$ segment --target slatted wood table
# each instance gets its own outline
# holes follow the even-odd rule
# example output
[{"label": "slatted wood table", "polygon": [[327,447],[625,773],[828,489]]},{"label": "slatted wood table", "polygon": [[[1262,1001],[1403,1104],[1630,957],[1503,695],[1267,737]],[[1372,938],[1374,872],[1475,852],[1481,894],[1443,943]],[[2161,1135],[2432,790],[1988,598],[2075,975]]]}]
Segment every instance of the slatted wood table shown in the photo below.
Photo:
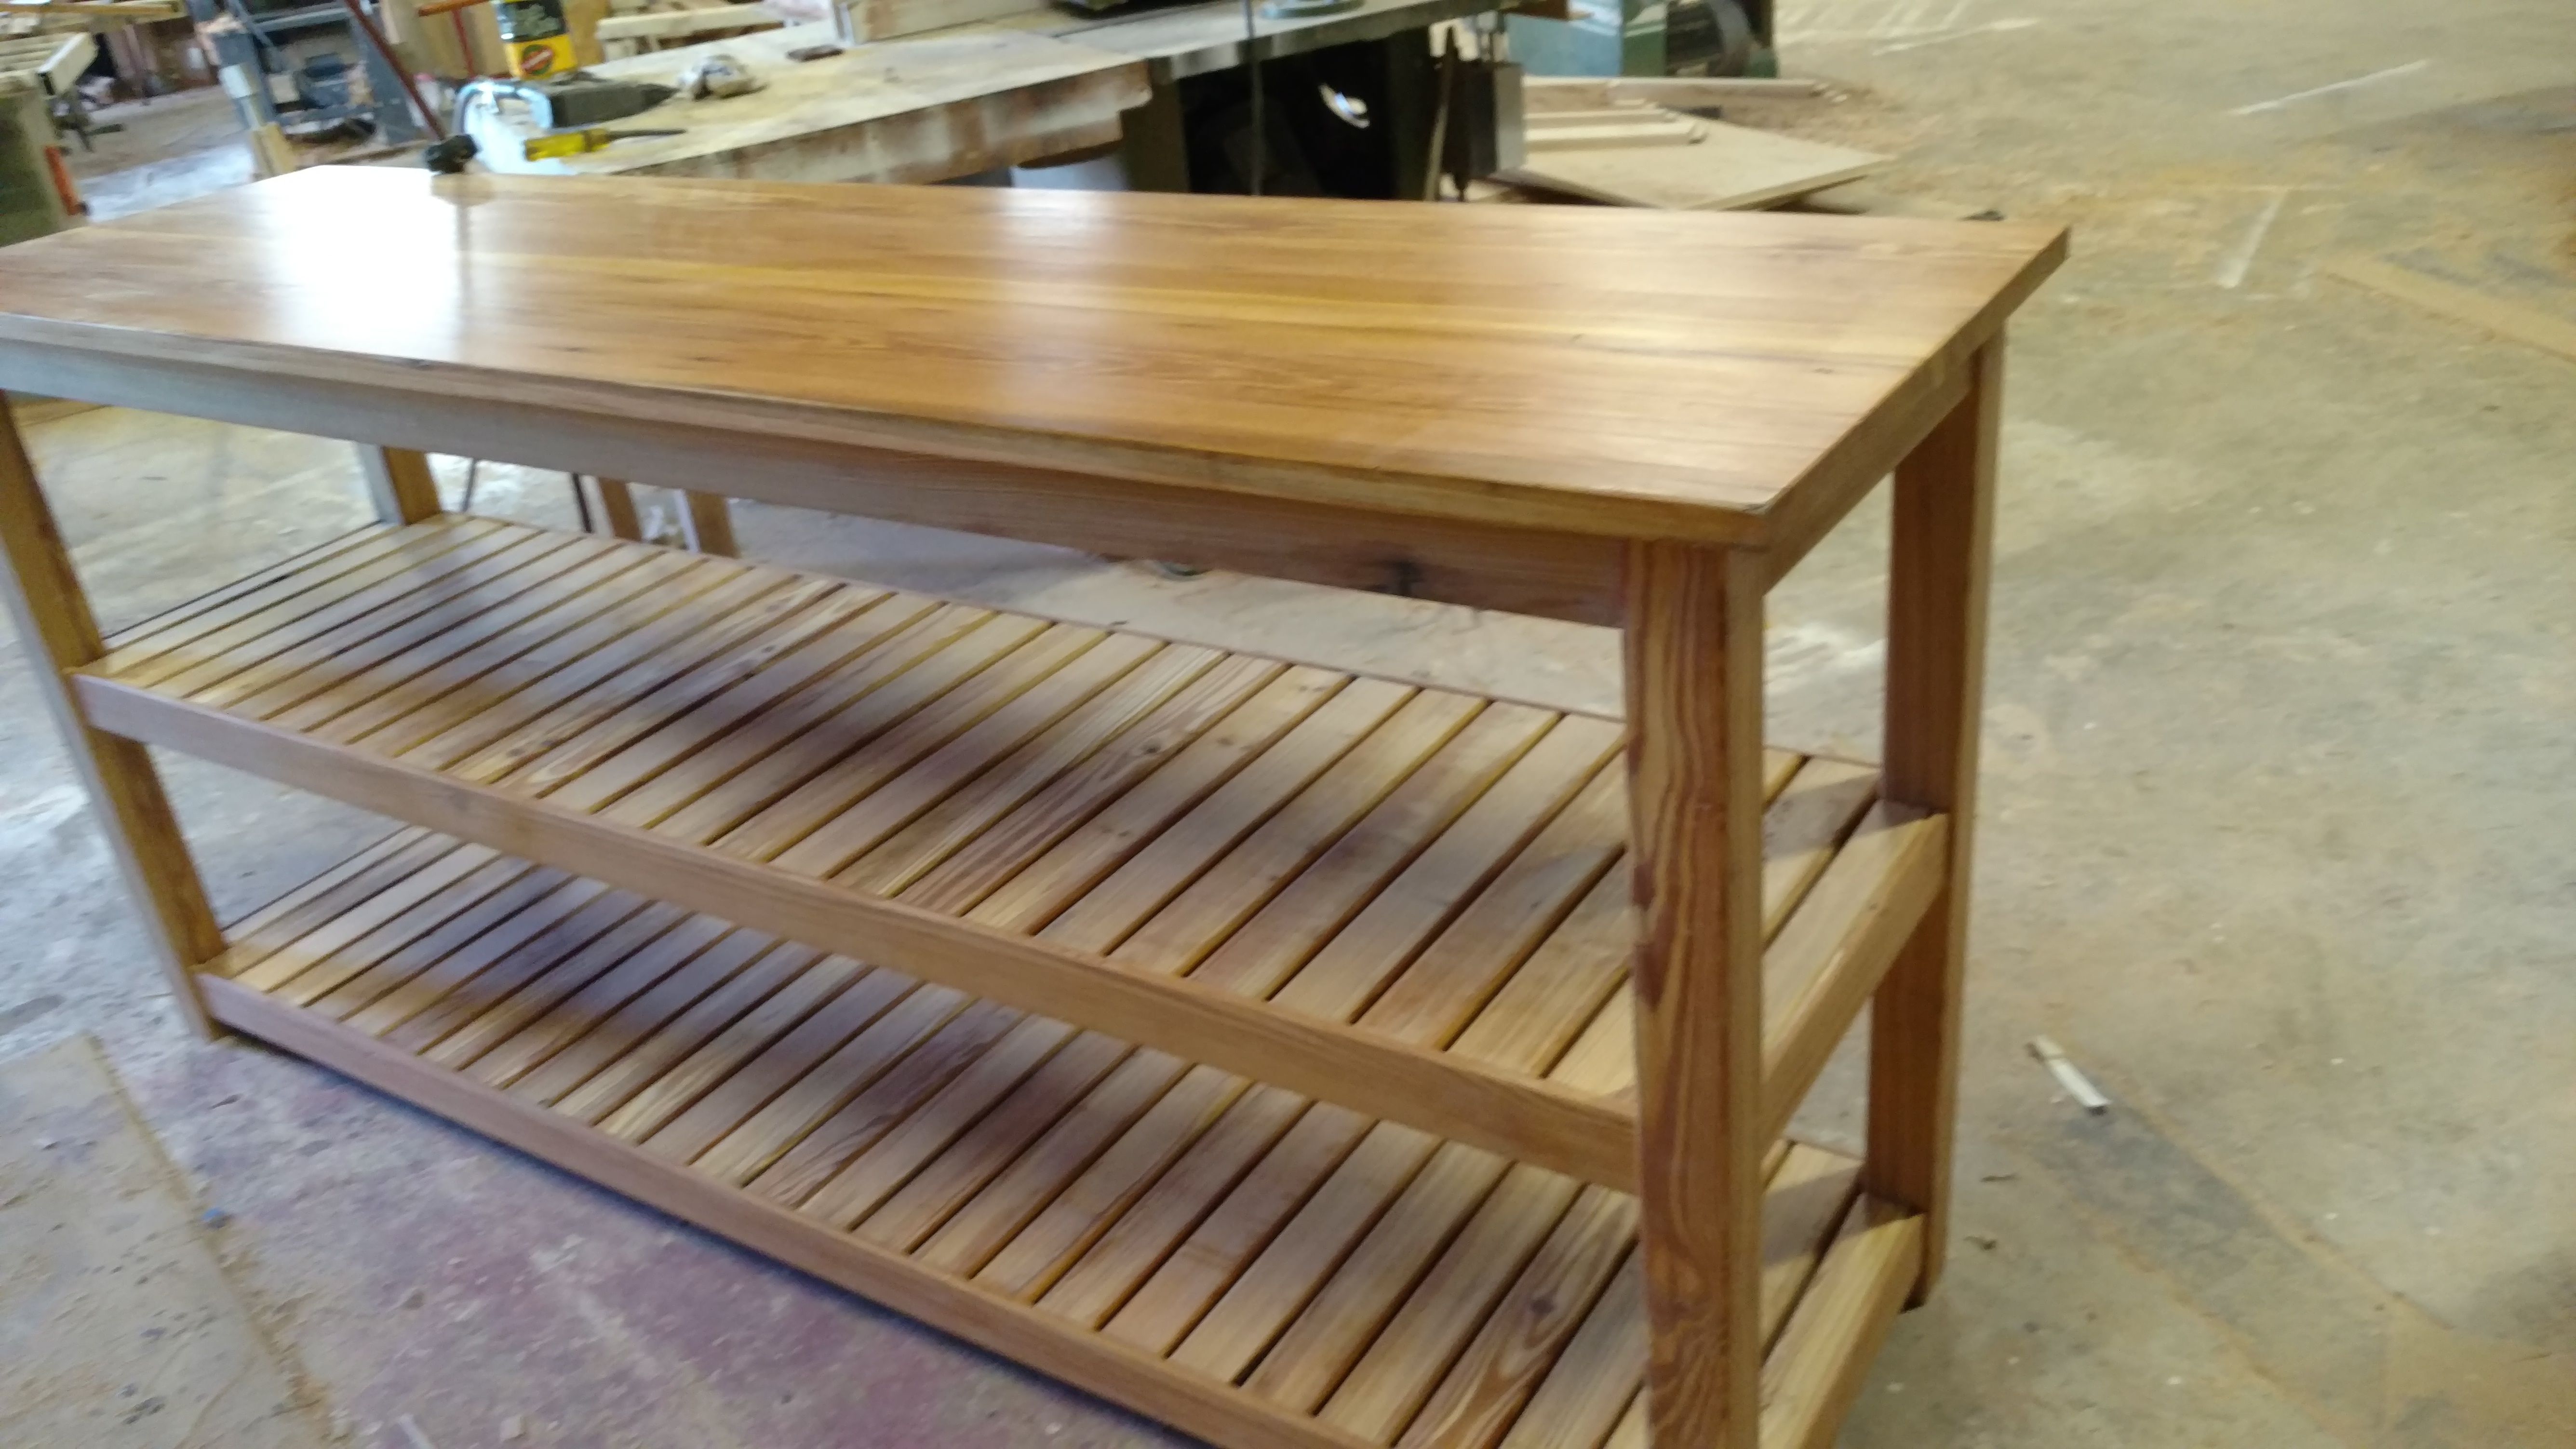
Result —
[{"label": "slatted wood table", "polygon": [[[0,252],[0,386],[345,437],[385,453],[384,520],[102,639],[17,441],[0,450],[0,526],[19,624],[185,1007],[389,1090],[814,1274],[1227,1446],[1801,1446],[1827,1443],[1891,1317],[1938,1276],[1944,1225],[2003,321],[2061,256],[2055,232],[2004,225],[681,181],[479,178],[322,169]],[[1010,613],[757,564],[437,512],[415,453],[438,450],[1622,625],[1629,682],[1624,721]],[[1767,750],[1761,737],[1761,599],[1771,583],[1891,470],[1895,493],[1885,765]],[[144,745],[171,747],[395,816],[409,826],[243,920],[213,919]],[[1858,1160],[1781,1136],[1832,1048],[1874,1000],[1869,1140]]]}]

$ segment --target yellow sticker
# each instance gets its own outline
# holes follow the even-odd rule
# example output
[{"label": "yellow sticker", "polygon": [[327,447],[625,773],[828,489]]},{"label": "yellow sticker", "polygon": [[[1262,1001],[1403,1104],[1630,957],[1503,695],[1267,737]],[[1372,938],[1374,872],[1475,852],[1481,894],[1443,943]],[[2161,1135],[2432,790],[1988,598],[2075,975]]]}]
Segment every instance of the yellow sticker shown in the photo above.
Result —
[{"label": "yellow sticker", "polygon": [[541,40],[514,43],[511,53],[512,73],[522,78],[536,78],[575,70],[573,48],[570,38],[560,36]]}]

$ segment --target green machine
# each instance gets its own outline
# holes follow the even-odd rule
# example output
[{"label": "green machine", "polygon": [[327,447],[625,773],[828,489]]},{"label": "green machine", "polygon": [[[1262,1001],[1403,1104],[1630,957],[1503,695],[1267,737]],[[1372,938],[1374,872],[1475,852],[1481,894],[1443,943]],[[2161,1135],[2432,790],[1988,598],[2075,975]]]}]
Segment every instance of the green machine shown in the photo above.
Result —
[{"label": "green machine", "polygon": [[1565,19],[1514,13],[1507,18],[1512,56],[1533,75],[1662,76],[1670,75],[1765,76],[1778,74],[1772,35],[1773,0],[1561,0]]},{"label": "green machine", "polygon": [[71,220],[55,159],[50,153],[53,136],[45,91],[33,75],[25,73],[0,73],[0,246],[63,229]]}]

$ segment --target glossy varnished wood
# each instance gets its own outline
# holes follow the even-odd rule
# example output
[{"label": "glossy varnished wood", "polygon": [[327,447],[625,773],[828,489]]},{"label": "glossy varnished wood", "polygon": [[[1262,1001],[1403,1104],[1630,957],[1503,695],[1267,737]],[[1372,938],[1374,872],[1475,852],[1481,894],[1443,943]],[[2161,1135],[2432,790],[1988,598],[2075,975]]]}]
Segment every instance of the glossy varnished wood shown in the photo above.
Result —
[{"label": "glossy varnished wood", "polygon": [[[322,168],[13,249],[0,260],[0,338],[207,367],[703,427],[759,444],[789,438],[1237,493],[1291,503],[1590,535],[1754,541],[1828,521],[1902,456],[1919,401],[1956,387],[1965,361],[2057,259],[2060,238],[2047,228],[1762,215],[1645,215],[1556,208],[1395,208],[1359,203],[958,188],[810,188],[722,182],[460,177],[357,168]],[[355,213],[404,240],[399,257],[357,266],[333,223]]]},{"label": "glossy varnished wood", "polygon": [[[0,385],[360,440],[384,519],[100,642],[23,461],[0,484],[14,603],[184,995],[200,982],[211,1013],[943,1326],[1238,1449],[1432,1445],[1514,1449],[1806,1449],[1829,1442],[1891,1317],[1938,1274],[1947,1201],[2003,321],[2061,256],[2048,228],[1067,193],[474,177],[331,168],[0,252]],[[951,603],[739,561],[438,514],[428,450],[1625,626],[1626,722]],[[1886,770],[1763,748],[1761,595],[1890,470],[1896,482]],[[412,822],[393,837],[217,939],[140,743],[168,745]],[[1875,1000],[1867,1162],[1778,1140],[1863,1005]],[[728,553],[719,509],[697,509],[691,537]]]},{"label": "glossy varnished wood", "polygon": [[1626,664],[1638,938],[1634,971],[1644,1293],[1651,1328],[1647,1406],[1655,1442],[1753,1449],[1759,1410],[1758,1264],[1762,1095],[1762,811],[1758,769],[1763,723],[1762,579],[1757,558],[1747,552],[1663,544],[1632,550]]}]

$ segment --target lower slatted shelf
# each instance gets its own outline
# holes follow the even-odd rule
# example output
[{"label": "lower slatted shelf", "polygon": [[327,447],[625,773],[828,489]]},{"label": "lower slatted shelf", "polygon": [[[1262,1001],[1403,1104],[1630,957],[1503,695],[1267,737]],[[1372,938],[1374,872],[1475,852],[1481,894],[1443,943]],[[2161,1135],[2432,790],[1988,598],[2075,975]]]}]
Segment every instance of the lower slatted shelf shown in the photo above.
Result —
[{"label": "lower slatted shelf", "polygon": [[[1644,1334],[1633,1200],[1622,1193],[1287,1093],[418,829],[398,833],[238,924],[204,983],[216,1017],[923,1320],[1234,1449],[1379,1445],[1642,1449]],[[1824,1444],[1915,1273],[1921,1223],[1859,1192],[1850,1158],[1785,1141],[1769,1157],[1762,1272],[1764,1449]],[[1624,1055],[1627,1042],[1588,1031],[1570,1054]]]},{"label": "lower slatted shelf", "polygon": [[[1180,1059],[1202,1060],[1617,1188],[1634,1182],[1626,809],[1619,722],[941,601],[831,578],[474,517],[360,531],[122,634],[75,686],[96,727],[195,753],[478,841],[393,873],[321,939],[456,884],[569,912],[559,931],[626,909],[630,933],[680,912],[509,865],[503,851],[946,983],[886,1026],[932,1034],[927,1062],[973,1058],[939,1121],[1016,1121],[1011,1093],[1069,1091],[1097,1099],[1054,1150],[1078,1162],[1113,1139],[1132,1103],[1262,1124],[1289,1112],[1286,1095]],[[1765,768],[1765,1124],[1776,1135],[1938,887],[1947,822],[1883,800],[1870,767],[1773,751]],[[746,1183],[799,1192],[804,1210],[855,1225],[907,1192],[906,1222],[937,1205],[911,1171],[938,1133],[913,1127],[875,1157],[874,1097],[828,1101],[815,1131],[728,1126],[721,1159]],[[461,965],[424,968],[377,994],[384,971],[308,943],[235,966],[239,986],[302,1009],[334,1009],[402,1044],[440,1031],[475,998],[439,995]],[[636,1097],[588,1080],[563,1088],[574,1110],[691,1139],[731,1100],[663,1122],[673,1090]],[[436,1044],[449,1058],[516,1024],[505,1014]],[[571,1073],[580,1053],[525,1068],[538,1093]],[[1406,1175],[1430,1137],[1381,1151]],[[1219,1139],[1248,1151],[1266,1128],[1229,1125]],[[862,999],[799,975],[850,1013]],[[1347,1112],[1307,1135],[1361,1131]]]}]

